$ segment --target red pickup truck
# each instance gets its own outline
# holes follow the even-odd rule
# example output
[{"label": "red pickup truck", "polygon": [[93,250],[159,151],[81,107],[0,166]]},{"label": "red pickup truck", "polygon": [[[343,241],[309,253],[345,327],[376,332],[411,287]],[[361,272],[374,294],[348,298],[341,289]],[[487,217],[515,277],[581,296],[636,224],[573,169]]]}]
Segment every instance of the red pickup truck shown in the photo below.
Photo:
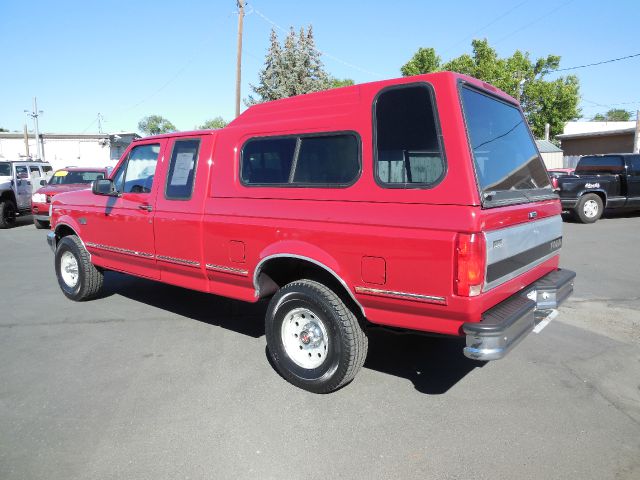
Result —
[{"label": "red pickup truck", "polygon": [[57,194],[76,190],[89,189],[91,183],[97,179],[104,178],[107,176],[107,169],[103,168],[89,168],[67,167],[58,170],[54,173],[47,183],[43,183],[42,188],[38,189],[32,196],[32,205],[31,209],[35,227],[39,229],[49,228],[49,208],[52,198]]},{"label": "red pickup truck", "polygon": [[159,135],[135,141],[125,153],[109,179],[95,181],[92,190],[64,193],[54,197],[48,242],[55,252],[55,267],[60,287],[69,299],[83,300],[98,296],[106,269],[251,302],[270,298],[265,322],[268,351],[277,370],[293,384],[318,394],[335,390],[352,380],[367,357],[367,329],[373,324],[466,337],[465,356],[480,360],[500,359],[572,293],[575,273],[558,268],[562,236],[561,207],[517,101],[490,85],[459,74],[444,72],[335,89],[252,106],[224,129]]}]

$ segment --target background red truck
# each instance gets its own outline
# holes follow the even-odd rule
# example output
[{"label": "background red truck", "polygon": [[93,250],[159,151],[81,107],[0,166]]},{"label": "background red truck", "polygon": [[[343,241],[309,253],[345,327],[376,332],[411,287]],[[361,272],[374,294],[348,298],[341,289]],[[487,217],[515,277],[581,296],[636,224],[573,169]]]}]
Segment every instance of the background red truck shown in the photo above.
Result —
[{"label": "background red truck", "polygon": [[145,138],[132,144],[109,179],[96,181],[91,191],[65,193],[55,197],[49,242],[55,252],[55,266],[62,292],[75,301],[98,296],[105,270],[113,270],[250,302],[269,299],[266,321],[267,348],[276,368],[291,383],[314,392],[330,392],[350,382],[367,357],[367,328],[373,324],[466,337],[465,356],[481,360],[501,358],[572,292],[575,273],[557,269],[562,239],[561,207],[517,102],[492,86],[468,77],[446,72],[341,88],[253,106],[223,130],[184,132]]},{"label": "background red truck", "polygon": [[49,228],[50,219],[49,216],[49,209],[52,198],[59,193],[85,189],[90,188],[93,181],[104,178],[108,176],[106,168],[92,168],[66,167],[55,172],[46,184],[37,190],[32,196],[32,215],[36,229]]}]

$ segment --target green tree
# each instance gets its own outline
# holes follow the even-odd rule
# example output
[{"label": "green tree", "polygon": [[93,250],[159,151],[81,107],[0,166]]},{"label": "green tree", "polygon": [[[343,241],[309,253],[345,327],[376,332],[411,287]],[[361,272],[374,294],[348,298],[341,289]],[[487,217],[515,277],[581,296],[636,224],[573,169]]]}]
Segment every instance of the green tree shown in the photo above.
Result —
[{"label": "green tree", "polygon": [[177,131],[176,127],[168,120],[163,117],[159,115],[150,115],[140,120],[138,124],[138,129],[142,132],[147,135],[155,135],[165,133],[173,132]]},{"label": "green tree", "polygon": [[412,58],[404,65],[401,68],[401,72],[403,76],[409,76],[433,72],[440,70],[441,58],[436,53],[434,48],[419,48]]},{"label": "green tree", "polygon": [[0,127],[0,132],[9,132],[9,130],[5,129]]},{"label": "green tree", "polygon": [[592,119],[592,121],[629,121],[632,116],[632,112],[628,111],[624,109],[611,109],[604,114],[598,113]]},{"label": "green tree", "polygon": [[338,88],[347,86],[351,86],[355,84],[354,80],[347,78],[341,79],[333,77],[330,77],[329,80],[330,87],[328,88]]},{"label": "green tree", "polygon": [[225,127],[229,123],[220,116],[218,116],[214,118],[206,121],[201,125],[196,127],[197,130],[216,129],[220,129]]},{"label": "green tree", "polygon": [[539,138],[543,138],[545,125],[549,122],[551,137],[561,133],[566,122],[579,117],[579,82],[577,77],[572,75],[559,77],[553,80],[546,80],[548,74],[558,69],[560,64],[560,57],[553,55],[532,60],[527,52],[516,51],[509,57],[501,58],[486,40],[472,40],[472,54],[464,54],[443,64],[433,49],[419,49],[415,56],[400,69],[404,76],[444,70],[448,70],[466,74],[492,84],[519,100],[522,108],[535,136]]},{"label": "green tree", "polygon": [[292,26],[282,45],[281,45],[274,29],[271,30],[270,39],[270,46],[265,58],[264,68],[259,72],[258,85],[249,84],[254,94],[249,96],[244,102],[249,105],[327,89],[331,87],[330,79],[325,71],[321,58],[321,54],[316,48],[311,25],[306,30],[302,27],[297,36]]}]

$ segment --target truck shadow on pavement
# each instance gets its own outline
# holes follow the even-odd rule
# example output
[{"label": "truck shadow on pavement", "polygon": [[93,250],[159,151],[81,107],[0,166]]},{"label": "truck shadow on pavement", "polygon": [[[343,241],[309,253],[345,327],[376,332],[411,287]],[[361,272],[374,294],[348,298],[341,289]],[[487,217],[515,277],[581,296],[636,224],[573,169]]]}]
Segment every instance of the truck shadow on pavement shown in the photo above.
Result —
[{"label": "truck shadow on pavement", "polygon": [[210,294],[152,281],[114,272],[106,272],[103,293],[101,298],[117,295],[158,308],[185,317],[212,325],[218,326],[250,337],[257,338],[264,335],[264,313],[266,309],[266,303],[262,302],[252,304]]},{"label": "truck shadow on pavement", "polygon": [[[445,393],[475,368],[482,367],[484,363],[471,360],[463,356],[464,338],[439,337],[392,331],[383,328],[373,327],[368,332],[369,350],[365,368],[409,380],[420,393],[438,395]],[[267,301],[252,304],[113,272],[106,272],[102,298],[117,295],[185,317],[255,338],[265,335],[264,318],[267,307]]]},{"label": "truck shadow on pavement", "polygon": [[444,394],[474,369],[483,367],[486,363],[472,360],[463,355],[463,349],[465,345],[465,338],[438,336],[429,336],[412,332],[406,333],[397,333],[379,328],[371,328],[368,334],[369,344],[369,353],[364,367],[370,369],[410,380],[418,391],[425,394],[434,395]]}]

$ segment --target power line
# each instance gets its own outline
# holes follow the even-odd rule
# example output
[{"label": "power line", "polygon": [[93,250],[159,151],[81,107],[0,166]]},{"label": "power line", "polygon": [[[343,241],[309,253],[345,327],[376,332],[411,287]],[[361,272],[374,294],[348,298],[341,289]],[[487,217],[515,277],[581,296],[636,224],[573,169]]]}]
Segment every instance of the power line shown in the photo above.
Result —
[{"label": "power line", "polygon": [[[346,66],[353,69],[358,70],[369,75],[380,78],[384,76],[379,73],[373,72],[348,62],[341,59],[324,51],[314,48],[316,52],[322,55]],[[255,13],[261,18],[265,21],[270,24],[275,28],[286,34],[290,33],[289,32],[255,8],[251,7],[251,10],[247,14]]]},{"label": "power line", "polygon": [[451,50],[467,40],[473,37],[484,30],[493,25],[503,18],[507,16],[515,10],[519,8],[530,0],[524,0],[491,21],[482,27],[476,30],[459,41],[448,49],[443,52],[445,54],[451,51]]},{"label": "power line", "polygon": [[606,60],[594,63],[571,67],[554,70],[554,72],[573,70],[583,68],[600,65],[615,62],[640,56],[640,53],[630,55],[613,59]]},{"label": "power line", "polygon": [[501,42],[527,28],[535,24],[549,16],[554,13],[560,9],[573,2],[575,0],[570,0],[566,2],[551,10],[534,20],[522,26],[501,38],[493,44],[497,44]]}]

